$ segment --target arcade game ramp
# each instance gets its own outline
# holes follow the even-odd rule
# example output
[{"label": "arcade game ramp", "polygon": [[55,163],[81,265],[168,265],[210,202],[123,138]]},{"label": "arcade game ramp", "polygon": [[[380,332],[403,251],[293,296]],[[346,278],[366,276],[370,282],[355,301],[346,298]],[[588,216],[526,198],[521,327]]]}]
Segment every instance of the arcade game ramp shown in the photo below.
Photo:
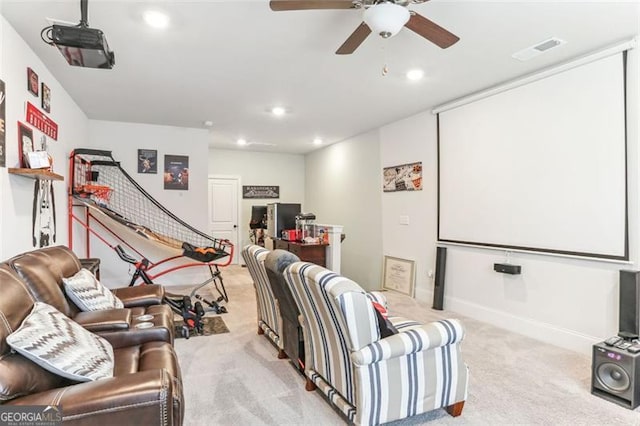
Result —
[{"label": "arcade game ramp", "polygon": [[[227,240],[218,239],[194,228],[179,218],[155,199],[125,171],[113,157],[111,151],[88,149],[75,149],[70,156],[70,174],[69,230],[71,234],[73,220],[77,221],[89,232],[95,235],[109,246],[115,248],[99,235],[97,229],[93,229],[72,211],[79,203],[87,209],[124,225],[143,238],[170,247],[183,250],[182,255],[203,263],[225,266],[231,262],[233,253],[233,245]],[[71,245],[73,239],[71,235],[69,239]],[[125,240],[119,239],[130,247]]]}]

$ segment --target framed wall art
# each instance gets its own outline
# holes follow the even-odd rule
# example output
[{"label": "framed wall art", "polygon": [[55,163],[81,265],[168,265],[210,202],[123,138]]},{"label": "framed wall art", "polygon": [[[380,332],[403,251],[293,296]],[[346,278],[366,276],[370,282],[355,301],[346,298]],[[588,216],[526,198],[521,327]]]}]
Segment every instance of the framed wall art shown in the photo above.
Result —
[{"label": "framed wall art", "polygon": [[279,198],[280,191],[279,186],[253,185],[245,186],[243,185],[242,189],[242,193],[243,199],[275,199]]},{"label": "framed wall art", "polygon": [[51,91],[49,87],[43,82],[41,85],[42,96],[41,99],[41,106],[44,111],[48,113],[52,112],[51,111]]},{"label": "framed wall art", "polygon": [[18,121],[18,143],[19,165],[20,168],[29,168],[28,156],[30,152],[34,151],[33,130],[24,124]]},{"label": "framed wall art", "polygon": [[189,157],[180,155],[165,155],[164,180],[164,190],[188,190],[189,180]]},{"label": "framed wall art", "polygon": [[389,256],[384,256],[383,273],[383,289],[393,290],[413,297],[414,293],[415,277],[415,261]]},{"label": "framed wall art", "polygon": [[138,166],[138,173],[153,174],[157,174],[157,150],[143,149],[138,149],[138,154],[137,158]]},{"label": "framed wall art", "polygon": [[31,68],[27,68],[27,90],[35,96],[39,96],[39,79],[37,74]]},{"label": "framed wall art", "polygon": [[383,192],[410,191],[422,190],[422,162],[415,162],[417,163],[412,163],[388,167],[383,168]]}]

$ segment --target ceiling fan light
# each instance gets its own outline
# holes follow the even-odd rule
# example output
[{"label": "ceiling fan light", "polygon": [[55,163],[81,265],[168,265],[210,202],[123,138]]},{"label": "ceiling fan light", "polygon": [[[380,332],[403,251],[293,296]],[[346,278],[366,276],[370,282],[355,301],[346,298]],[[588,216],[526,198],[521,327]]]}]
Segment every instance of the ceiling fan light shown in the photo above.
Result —
[{"label": "ceiling fan light", "polygon": [[388,38],[393,36],[398,33],[410,18],[410,13],[408,9],[395,3],[384,2],[372,6],[365,10],[363,17],[364,22],[371,28],[372,32],[379,34],[384,38]]}]

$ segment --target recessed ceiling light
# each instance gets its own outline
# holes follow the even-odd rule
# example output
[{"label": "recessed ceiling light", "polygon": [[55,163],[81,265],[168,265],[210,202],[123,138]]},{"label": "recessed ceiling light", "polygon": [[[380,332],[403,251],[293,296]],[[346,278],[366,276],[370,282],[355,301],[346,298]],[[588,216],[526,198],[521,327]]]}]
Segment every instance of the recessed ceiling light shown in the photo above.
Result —
[{"label": "recessed ceiling light", "polygon": [[271,109],[272,114],[276,116],[281,116],[285,115],[286,111],[287,110],[283,107],[277,106]]},{"label": "recessed ceiling light", "polygon": [[420,69],[411,69],[413,70],[409,70],[406,74],[407,79],[408,79],[412,81],[417,81],[423,78],[424,76],[424,71]]},{"label": "recessed ceiling light", "polygon": [[313,143],[315,145],[321,145],[323,142],[324,141],[320,138],[314,138]]},{"label": "recessed ceiling light", "polygon": [[203,122],[203,125],[208,128],[213,126],[213,121],[209,120],[207,120]]},{"label": "recessed ceiling light", "polygon": [[237,145],[247,145],[247,141],[244,139],[241,138],[237,140]]},{"label": "recessed ceiling light", "polygon": [[169,16],[163,12],[155,10],[148,10],[143,13],[143,18],[146,23],[150,26],[154,28],[163,29],[169,27]]}]

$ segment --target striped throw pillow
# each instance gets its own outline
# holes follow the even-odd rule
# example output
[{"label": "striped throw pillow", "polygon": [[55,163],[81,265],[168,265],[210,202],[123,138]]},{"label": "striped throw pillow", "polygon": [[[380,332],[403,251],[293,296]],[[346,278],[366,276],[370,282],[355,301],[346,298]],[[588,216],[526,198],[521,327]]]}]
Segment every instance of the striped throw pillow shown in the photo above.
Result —
[{"label": "striped throw pillow", "polygon": [[114,361],[113,349],[110,343],[104,339],[88,331],[48,304],[36,302],[32,310],[22,323],[19,328],[6,337],[6,341],[14,350],[50,372],[80,382],[90,381],[113,377]]},{"label": "striped throw pillow", "polygon": [[118,308],[123,308],[124,306],[121,300],[114,295],[108,288],[103,286],[89,270],[83,268],[73,276],[68,278],[62,278],[66,295],[76,304],[81,311],[93,311]]}]

